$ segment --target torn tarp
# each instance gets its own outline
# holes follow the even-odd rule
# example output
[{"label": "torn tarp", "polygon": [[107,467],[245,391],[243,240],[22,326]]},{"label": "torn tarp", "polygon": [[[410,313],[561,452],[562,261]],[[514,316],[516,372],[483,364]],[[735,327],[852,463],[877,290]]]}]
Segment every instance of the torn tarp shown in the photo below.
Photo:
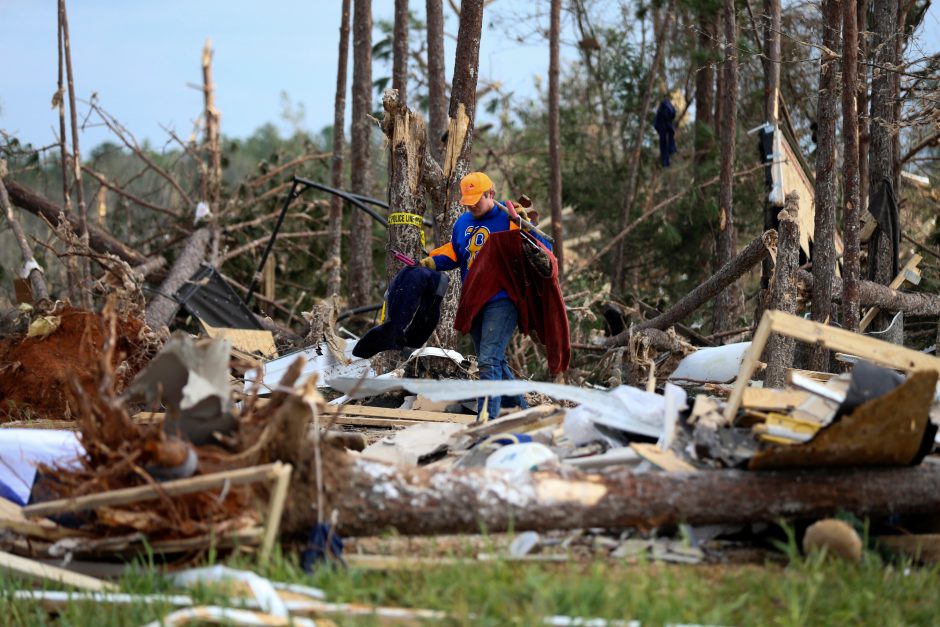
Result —
[{"label": "torn tarp", "polygon": [[657,395],[645,393],[660,400],[649,399],[652,404],[661,405],[660,410],[638,403],[633,394],[622,390],[602,391],[552,383],[520,380],[506,381],[472,381],[416,379],[366,379],[339,377],[328,380],[330,386],[355,398],[362,398],[402,389],[414,394],[422,394],[432,401],[455,401],[489,395],[513,396],[531,392],[543,394],[558,400],[568,400],[579,404],[579,410],[589,412],[588,418],[596,423],[626,432],[657,438],[663,434],[665,415],[665,400]]}]

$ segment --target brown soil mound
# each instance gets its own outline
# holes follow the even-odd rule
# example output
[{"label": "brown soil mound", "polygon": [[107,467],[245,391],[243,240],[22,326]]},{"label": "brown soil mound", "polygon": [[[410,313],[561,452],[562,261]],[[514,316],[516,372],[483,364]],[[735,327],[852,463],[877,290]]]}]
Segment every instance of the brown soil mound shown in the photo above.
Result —
[{"label": "brown soil mound", "polygon": [[[61,324],[57,330],[43,339],[17,337],[0,340],[0,421],[31,419],[65,420],[75,418],[77,409],[72,383],[74,379],[85,393],[96,394],[97,376],[103,344],[103,319],[98,313],[68,308],[60,312]],[[115,387],[119,392],[137,374],[146,359],[144,343],[141,339],[142,322],[132,318],[118,318],[117,325],[118,338],[112,366],[115,370]]]}]

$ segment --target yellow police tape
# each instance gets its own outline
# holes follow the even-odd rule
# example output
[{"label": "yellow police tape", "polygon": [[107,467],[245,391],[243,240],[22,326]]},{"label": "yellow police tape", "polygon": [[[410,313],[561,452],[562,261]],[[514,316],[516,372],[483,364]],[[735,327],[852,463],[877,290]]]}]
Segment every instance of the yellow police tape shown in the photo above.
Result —
[{"label": "yellow police tape", "polygon": [[425,235],[423,227],[423,217],[419,215],[405,212],[395,212],[388,215],[388,225],[410,225],[419,229],[422,249],[426,247],[425,240]]}]

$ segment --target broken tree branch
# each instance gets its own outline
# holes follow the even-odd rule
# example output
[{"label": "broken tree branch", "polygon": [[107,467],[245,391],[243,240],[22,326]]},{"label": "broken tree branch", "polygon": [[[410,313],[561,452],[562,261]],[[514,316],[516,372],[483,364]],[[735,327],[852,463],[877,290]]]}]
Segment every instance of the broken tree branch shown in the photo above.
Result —
[{"label": "broken tree branch", "polygon": [[663,330],[680,321],[703,304],[710,300],[760,262],[777,246],[777,231],[769,230],[753,241],[742,251],[711,277],[694,289],[671,308],[655,318],[640,323],[607,340],[607,347],[627,345],[631,333],[647,329],[656,329]]},{"label": "broken tree branch", "polygon": [[165,325],[169,326],[180,305],[173,297],[176,291],[185,284],[198,269],[205,258],[210,233],[208,228],[201,228],[193,233],[188,239],[166,278],[147,307],[145,315],[146,322],[154,331]]},{"label": "broken tree branch", "polygon": [[[859,305],[865,307],[877,307],[886,311],[903,311],[908,314],[921,315],[940,315],[940,296],[924,293],[901,292],[881,284],[863,280],[858,282],[859,298]],[[834,301],[841,301],[843,289],[843,281],[838,277],[832,277],[832,296]],[[799,279],[807,289],[811,289],[813,282],[812,274],[801,269],[798,273]]]},{"label": "broken tree branch", "polygon": [[[0,207],[6,216],[20,249],[24,264],[24,270],[28,268],[28,278],[34,303],[38,303],[50,300],[43,276],[42,270],[33,257],[32,252],[22,228],[17,220],[5,186],[0,179]],[[5,163],[0,160],[0,172],[6,168]]]},{"label": "broken tree branch", "polygon": [[[41,217],[51,224],[56,226],[60,224],[60,216],[64,217],[69,223],[74,232],[78,232],[79,225],[77,217],[67,214],[64,208],[39,195],[8,177],[4,177],[3,181],[9,193],[10,199],[14,205]],[[114,254],[133,266],[141,265],[148,261],[147,257],[126,245],[108,232],[93,224],[88,224],[89,245],[93,250]]]}]

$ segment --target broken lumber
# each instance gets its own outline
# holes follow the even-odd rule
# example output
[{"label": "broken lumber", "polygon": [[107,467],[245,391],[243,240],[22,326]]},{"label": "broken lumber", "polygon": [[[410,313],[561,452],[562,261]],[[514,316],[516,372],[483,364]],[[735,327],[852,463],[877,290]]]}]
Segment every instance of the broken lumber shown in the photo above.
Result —
[{"label": "broken lumber", "polygon": [[[934,294],[901,292],[884,285],[864,280],[858,280],[860,306],[877,307],[882,310],[899,311],[915,315],[940,315],[940,296]],[[843,286],[840,277],[832,277],[833,285],[832,296],[835,301],[841,301]],[[813,280],[812,275],[806,271],[800,270],[797,275],[807,291],[812,288]]]},{"label": "broken lumber", "polygon": [[[336,510],[340,533],[346,536],[375,535],[392,528],[403,534],[477,533],[482,526],[489,532],[586,528],[660,527],[684,522],[694,525],[777,521],[781,518],[821,518],[843,510],[862,516],[940,511],[940,468],[935,465],[885,469],[840,469],[752,472],[733,469],[690,473],[636,473],[620,468],[604,474],[586,474],[571,470],[536,472],[524,475],[475,469],[402,468],[362,459],[356,460],[337,452],[327,465],[332,469],[325,476],[328,511]],[[316,512],[306,501],[302,516],[294,516],[289,534],[305,534],[316,520]],[[302,470],[305,484],[313,480],[312,463]]]},{"label": "broken lumber", "polygon": [[662,331],[679,322],[702,305],[710,300],[756,265],[763,261],[777,245],[777,232],[769,229],[752,242],[707,280],[695,288],[671,308],[655,318],[640,323],[607,340],[607,347],[627,346],[631,334],[647,329],[656,329]]},{"label": "broken lumber", "polygon": [[324,414],[337,415],[343,415],[349,417],[387,418],[400,421],[419,422],[425,421],[438,422],[452,422],[462,424],[472,424],[477,420],[475,415],[430,411],[368,406],[362,405],[327,405],[324,410]]},{"label": "broken lumber", "polygon": [[[917,267],[922,259],[922,255],[914,254],[908,261],[888,286],[890,289],[897,290],[911,277],[912,282],[916,284],[920,277],[920,273]],[[876,306],[871,308],[860,321],[859,326],[859,332],[864,332],[867,328],[874,320],[880,312],[880,308]]]},{"label": "broken lumber", "polygon": [[146,323],[153,329],[158,329],[162,326],[169,326],[179,307],[174,295],[196,272],[206,257],[206,250],[210,237],[210,232],[208,228],[201,228],[190,235],[163,283],[147,307],[145,314]]},{"label": "broken lumber", "polygon": [[[63,214],[74,232],[79,233],[80,227],[78,218],[72,215],[62,207],[50,201],[6,176],[3,180],[13,204],[38,216],[55,226],[60,224],[59,216]],[[87,228],[89,239],[88,245],[96,251],[114,254],[132,266],[138,266],[147,262],[148,258],[126,245],[109,233],[89,221]]]},{"label": "broken lumber", "polygon": [[35,561],[30,559],[14,555],[0,550],[0,569],[6,572],[47,583],[56,583],[84,590],[95,591],[114,591],[119,590],[117,586],[99,579]]}]

